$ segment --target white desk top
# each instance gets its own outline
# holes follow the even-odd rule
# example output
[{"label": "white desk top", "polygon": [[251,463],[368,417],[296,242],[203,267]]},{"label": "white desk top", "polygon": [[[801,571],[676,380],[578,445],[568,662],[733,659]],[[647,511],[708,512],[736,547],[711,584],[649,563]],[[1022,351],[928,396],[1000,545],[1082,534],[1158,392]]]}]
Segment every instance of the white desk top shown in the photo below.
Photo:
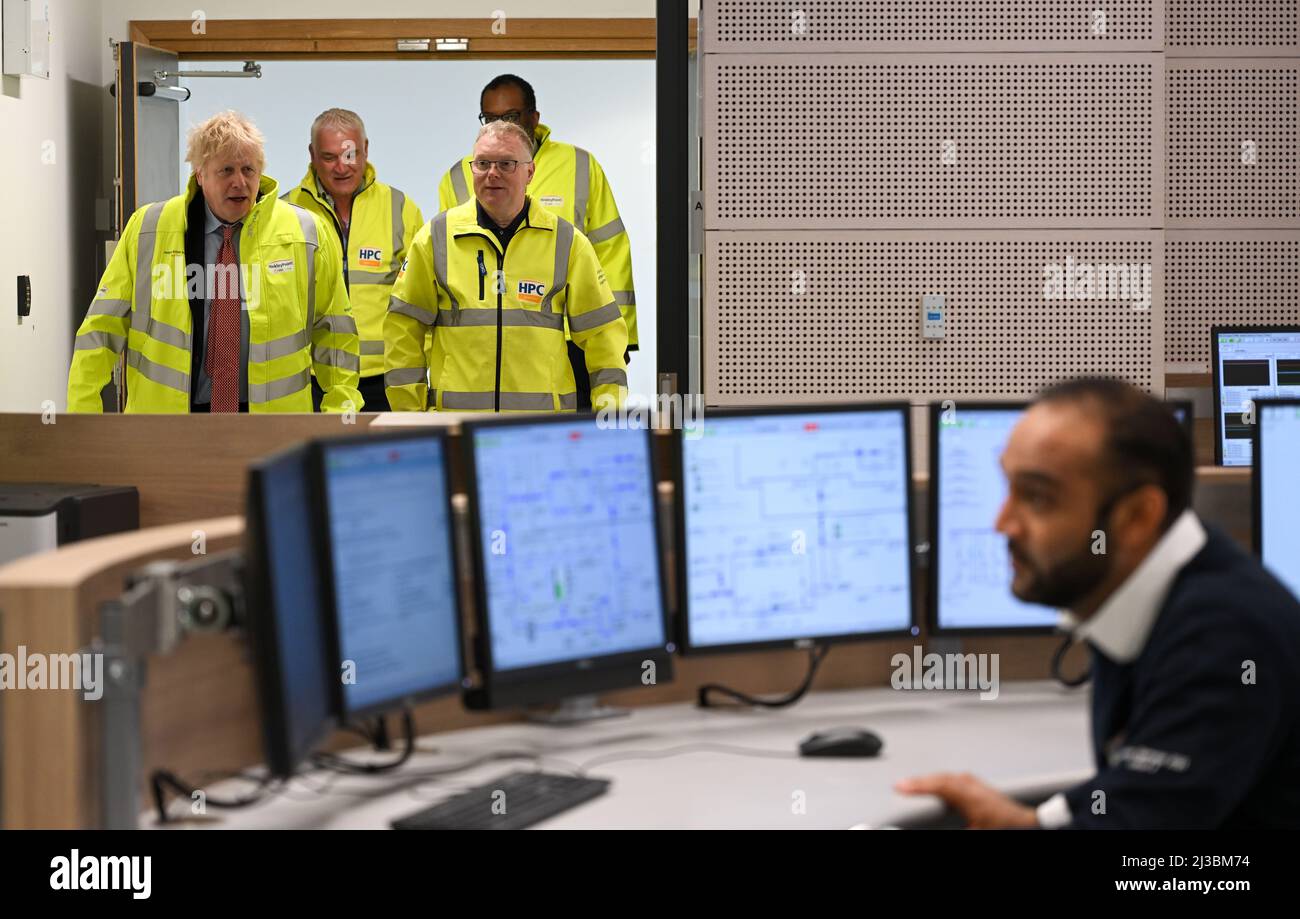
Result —
[{"label": "white desk top", "polygon": [[[636,708],[630,716],[565,727],[517,723],[456,731],[423,738],[415,755],[397,773],[371,778],[315,772],[295,780],[281,793],[246,811],[209,810],[210,825],[227,828],[386,828],[391,820],[419,810],[447,796],[515,770],[536,768],[570,774],[579,769],[614,782],[607,794],[540,824],[544,828],[846,828],[860,824],[878,825],[941,813],[935,801],[896,795],[891,786],[898,778],[937,771],[968,771],[1010,792],[1066,787],[1092,774],[1086,691],[1069,691],[1049,682],[1007,682],[997,700],[981,701],[977,692],[896,691],[889,688],[814,693],[790,709],[770,711],[702,710],[688,704]],[[796,744],[814,731],[846,726],[872,729],[885,741],[880,757],[864,759],[800,758]],[[438,780],[417,775],[506,751],[526,751],[536,759],[498,760]],[[211,796],[236,793],[248,787],[229,783],[208,789]],[[176,802],[177,814],[186,812],[189,802]],[[350,756],[364,760],[372,755],[354,751]]]}]

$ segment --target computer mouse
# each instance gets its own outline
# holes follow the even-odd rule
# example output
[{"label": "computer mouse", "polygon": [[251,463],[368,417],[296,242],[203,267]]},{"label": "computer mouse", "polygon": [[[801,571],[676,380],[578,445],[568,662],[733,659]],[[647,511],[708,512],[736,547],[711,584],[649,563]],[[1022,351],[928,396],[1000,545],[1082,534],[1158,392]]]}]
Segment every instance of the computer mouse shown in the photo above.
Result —
[{"label": "computer mouse", "polygon": [[847,757],[876,757],[883,747],[883,740],[870,730],[851,728],[839,728],[812,734],[799,744],[799,751],[802,756]]}]

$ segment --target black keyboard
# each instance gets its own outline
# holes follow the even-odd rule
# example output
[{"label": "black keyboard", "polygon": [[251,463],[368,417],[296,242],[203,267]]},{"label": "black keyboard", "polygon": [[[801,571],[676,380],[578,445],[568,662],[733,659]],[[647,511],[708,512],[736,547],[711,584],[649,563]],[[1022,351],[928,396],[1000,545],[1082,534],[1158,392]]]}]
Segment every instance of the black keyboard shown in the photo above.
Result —
[{"label": "black keyboard", "polygon": [[609,780],[527,771],[517,771],[454,796],[423,810],[395,820],[391,824],[394,829],[411,830],[471,830],[523,829],[604,794],[611,785]]}]

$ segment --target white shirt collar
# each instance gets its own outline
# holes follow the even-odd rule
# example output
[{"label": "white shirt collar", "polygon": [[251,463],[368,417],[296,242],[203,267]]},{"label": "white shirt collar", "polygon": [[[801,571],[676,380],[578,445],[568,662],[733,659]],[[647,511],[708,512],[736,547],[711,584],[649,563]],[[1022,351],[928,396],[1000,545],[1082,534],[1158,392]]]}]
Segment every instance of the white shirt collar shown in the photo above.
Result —
[{"label": "white shirt collar", "polygon": [[204,204],[205,210],[205,233],[215,233],[223,227],[229,225],[238,228],[242,226],[242,220],[232,224],[227,224],[215,215],[205,200]]},{"label": "white shirt collar", "polygon": [[1085,639],[1112,660],[1122,664],[1130,663],[1138,657],[1145,645],[1173,581],[1179,572],[1205,545],[1207,538],[1204,528],[1193,511],[1188,508],[1175,522],[1156,544],[1147,556],[1092,617],[1081,623],[1069,611],[1062,614],[1061,627],[1072,632],[1076,641]]}]

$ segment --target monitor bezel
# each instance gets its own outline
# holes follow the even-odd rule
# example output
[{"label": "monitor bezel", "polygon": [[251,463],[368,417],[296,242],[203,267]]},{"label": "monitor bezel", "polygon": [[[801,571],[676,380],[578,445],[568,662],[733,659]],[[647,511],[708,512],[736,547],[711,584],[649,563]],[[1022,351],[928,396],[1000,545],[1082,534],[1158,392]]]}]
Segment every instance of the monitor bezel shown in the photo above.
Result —
[{"label": "monitor bezel", "polygon": [[[1223,454],[1224,425],[1221,400],[1221,381],[1219,351],[1219,334],[1257,333],[1276,332],[1300,334],[1300,324],[1281,323],[1274,325],[1265,324],[1229,325],[1211,325],[1212,381],[1212,392],[1214,403],[1214,447],[1215,465],[1226,468],[1252,468],[1252,464],[1225,466]],[[1252,433],[1252,458],[1253,454],[1253,431]]]},{"label": "monitor bezel", "polygon": [[744,652],[795,649],[913,637],[917,624],[916,513],[913,475],[911,403],[897,400],[866,402],[733,407],[705,411],[702,421],[706,427],[710,419],[765,417],[783,415],[798,415],[899,412],[903,422],[905,492],[908,551],[908,624],[901,628],[837,634],[832,636],[809,635],[771,640],[718,644],[693,644],[690,635],[689,568],[686,559],[689,551],[686,529],[684,482],[685,431],[680,428],[674,432],[673,469],[674,498],[673,502],[675,578],[678,647],[682,656],[699,656]]},{"label": "monitor bezel", "polygon": [[[265,503],[267,469],[293,458],[302,464],[305,492],[309,500],[314,499],[311,443],[306,443],[278,452],[250,464],[246,487],[244,540],[244,578],[247,629],[249,636],[267,769],[273,777],[287,779],[295,774],[299,765],[327,740],[339,725],[339,714],[333,692],[326,687],[326,717],[311,731],[311,739],[297,749],[289,737],[288,694],[275,619],[279,616],[271,574],[272,569]],[[308,507],[313,536],[313,550],[319,553],[319,520],[315,507]],[[327,653],[330,644],[328,622],[321,621],[322,651]],[[328,684],[329,660],[323,660],[327,680]],[[319,593],[321,572],[319,566],[316,571]],[[258,608],[270,611],[270,615],[255,613]]]},{"label": "monitor bezel", "polygon": [[[1057,625],[1011,626],[944,626],[940,624],[939,569],[939,515],[941,478],[939,456],[939,431],[943,409],[943,402],[931,402],[928,407],[927,419],[929,467],[927,497],[927,521],[929,549],[927,563],[927,600],[926,604],[927,634],[934,637],[1016,636],[1033,636],[1050,635],[1060,631]],[[1032,401],[1023,400],[1007,401],[963,401],[955,402],[956,411],[1026,411],[1033,405]]]},{"label": "monitor bezel", "polygon": [[1255,555],[1262,563],[1264,551],[1262,525],[1263,497],[1262,491],[1263,487],[1260,463],[1261,454],[1263,409],[1271,407],[1291,407],[1300,408],[1300,397],[1278,397],[1258,400],[1254,403],[1256,411],[1256,417],[1252,432],[1252,463],[1250,467],[1252,484],[1252,547]]},{"label": "monitor bezel", "polygon": [[456,656],[459,674],[457,679],[424,687],[415,692],[354,708],[348,706],[345,687],[341,679],[333,680],[336,709],[341,722],[398,712],[423,702],[445,697],[460,690],[468,673],[464,653],[463,597],[459,574],[461,568],[456,535],[456,516],[453,503],[452,453],[446,431],[441,428],[422,427],[414,430],[391,433],[372,433],[322,439],[314,442],[312,462],[313,492],[318,510],[322,587],[327,613],[326,622],[332,660],[328,669],[335,673],[343,660],[334,581],[333,556],[329,538],[330,516],[324,463],[326,452],[336,448],[363,447],[423,440],[436,440],[442,452],[444,488],[452,569]]},{"label": "monitor bezel", "polygon": [[527,415],[467,420],[460,424],[469,520],[468,549],[474,573],[473,586],[475,639],[472,644],[482,685],[476,693],[492,709],[530,707],[642,685],[643,663],[654,661],[656,685],[673,679],[672,657],[674,649],[666,581],[654,449],[655,430],[648,424],[642,432],[649,473],[647,484],[654,536],[656,575],[663,644],[591,658],[582,658],[518,668],[496,669],[492,645],[485,562],[481,537],[480,494],[475,438],[478,433],[504,428],[553,425],[596,424],[599,416],[594,413],[568,413],[545,415]]}]

